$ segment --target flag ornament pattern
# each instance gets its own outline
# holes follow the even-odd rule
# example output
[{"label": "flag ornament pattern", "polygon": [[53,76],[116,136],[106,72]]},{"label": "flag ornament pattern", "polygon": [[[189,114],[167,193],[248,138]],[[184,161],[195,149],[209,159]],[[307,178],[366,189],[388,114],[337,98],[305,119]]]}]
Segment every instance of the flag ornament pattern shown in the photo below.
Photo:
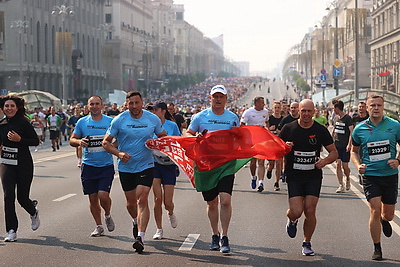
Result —
[{"label": "flag ornament pattern", "polygon": [[253,157],[264,159],[276,160],[281,158],[292,149],[282,140],[263,127],[257,126],[243,126],[227,130],[212,131],[200,137],[183,137],[169,136],[156,139],[151,139],[146,142],[147,148],[161,151],[167,155],[184,171],[198,191],[205,191],[213,188],[222,177],[237,172],[242,167]]}]

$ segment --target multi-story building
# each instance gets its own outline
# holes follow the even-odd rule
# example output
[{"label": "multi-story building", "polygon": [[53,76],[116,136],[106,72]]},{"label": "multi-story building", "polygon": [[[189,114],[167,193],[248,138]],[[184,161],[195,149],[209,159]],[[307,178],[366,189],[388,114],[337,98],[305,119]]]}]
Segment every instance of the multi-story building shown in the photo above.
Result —
[{"label": "multi-story building", "polygon": [[372,10],[372,40],[370,41],[371,49],[371,80],[373,88],[387,90],[394,92],[399,93],[400,79],[399,73],[400,53],[400,5],[398,1],[392,0],[375,0]]}]

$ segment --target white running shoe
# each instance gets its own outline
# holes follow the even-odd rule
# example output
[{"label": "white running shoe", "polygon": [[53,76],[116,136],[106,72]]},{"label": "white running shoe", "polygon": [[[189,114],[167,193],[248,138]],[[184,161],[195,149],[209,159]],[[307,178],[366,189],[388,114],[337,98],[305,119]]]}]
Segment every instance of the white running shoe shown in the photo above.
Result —
[{"label": "white running shoe", "polygon": [[351,187],[351,183],[350,180],[348,181],[346,181],[346,190],[349,191]]},{"label": "white running shoe", "polygon": [[176,218],[175,214],[171,214],[173,215],[167,215],[169,216],[169,220],[172,228],[176,228],[178,224],[177,222],[177,218]]},{"label": "white running shoe", "polygon": [[105,217],[105,221],[108,231],[110,232],[114,231],[115,227],[115,224],[111,216],[111,215],[107,217]]},{"label": "white running shoe", "polygon": [[16,232],[12,229],[8,231],[7,235],[4,239],[4,242],[15,242],[17,240],[17,236]]},{"label": "white running shoe", "polygon": [[92,233],[91,232],[91,237],[99,237],[103,235],[104,231],[103,227],[99,225],[99,227],[98,225]]},{"label": "white running shoe", "polygon": [[345,192],[345,188],[343,184],[341,184],[340,186],[339,184],[338,190],[337,188],[336,193],[341,193]]},{"label": "white running shoe", "polygon": [[31,228],[34,232],[35,231],[38,229],[40,225],[39,210],[36,208],[38,204],[38,201],[36,200],[34,200],[32,201],[36,209],[36,213],[32,216],[30,216],[31,220]]},{"label": "white running shoe", "polygon": [[156,240],[161,240],[163,237],[163,229],[157,229],[156,233],[153,235],[153,239]]}]

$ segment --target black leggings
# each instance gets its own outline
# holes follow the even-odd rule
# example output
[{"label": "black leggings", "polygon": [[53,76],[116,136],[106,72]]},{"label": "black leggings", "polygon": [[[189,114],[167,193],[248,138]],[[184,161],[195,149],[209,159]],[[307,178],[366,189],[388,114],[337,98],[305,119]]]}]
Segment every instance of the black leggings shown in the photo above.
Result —
[{"label": "black leggings", "polygon": [[1,179],[3,188],[4,196],[4,206],[5,214],[6,230],[7,232],[12,229],[17,232],[18,225],[18,221],[17,216],[15,210],[15,200],[16,196],[15,192],[15,188],[17,188],[17,199],[19,203],[30,215],[35,215],[36,209],[32,201],[29,197],[31,184],[33,179],[33,163],[31,162],[26,163],[19,166],[14,166],[6,165],[0,166],[1,172]]}]

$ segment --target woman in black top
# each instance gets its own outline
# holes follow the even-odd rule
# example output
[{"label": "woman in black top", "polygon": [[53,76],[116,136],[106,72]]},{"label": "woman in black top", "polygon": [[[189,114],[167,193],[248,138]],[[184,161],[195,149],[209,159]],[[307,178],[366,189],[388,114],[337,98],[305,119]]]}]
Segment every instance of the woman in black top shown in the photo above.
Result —
[{"label": "woman in black top", "polygon": [[1,178],[4,195],[4,200],[5,218],[7,235],[3,241],[10,242],[16,241],[16,234],[18,227],[18,221],[15,210],[15,189],[17,189],[17,199],[19,203],[31,216],[31,223],[32,230],[36,230],[40,224],[36,201],[29,198],[31,184],[33,179],[33,161],[29,150],[29,146],[36,146],[40,143],[35,131],[29,121],[25,116],[24,100],[16,96],[6,96],[1,99],[0,106],[4,113],[5,117],[4,121],[0,125],[1,161]]}]

